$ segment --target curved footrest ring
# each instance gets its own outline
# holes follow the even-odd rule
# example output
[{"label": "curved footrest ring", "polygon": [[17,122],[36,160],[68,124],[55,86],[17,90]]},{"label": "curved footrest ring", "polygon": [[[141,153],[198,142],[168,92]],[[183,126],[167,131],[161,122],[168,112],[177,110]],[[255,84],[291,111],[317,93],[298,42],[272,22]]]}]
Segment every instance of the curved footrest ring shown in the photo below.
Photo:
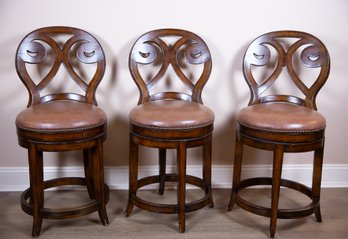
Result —
[{"label": "curved footrest ring", "polygon": [[[291,181],[292,180],[281,179],[280,184],[281,186],[295,190],[300,192],[309,197],[312,201],[311,203],[303,207],[291,209],[278,209],[277,218],[286,219],[305,217],[315,213],[319,206],[319,199],[313,197],[313,194],[310,188],[304,185],[297,182]],[[233,197],[236,204],[245,210],[255,214],[267,217],[271,217],[271,208],[268,208],[257,205],[247,201],[240,196],[237,192],[233,192]],[[241,190],[251,186],[266,185],[272,185],[272,178],[258,177],[260,178],[252,178],[246,179],[241,181],[238,191],[242,191]]]},{"label": "curved footrest ring", "polygon": [[[94,212],[99,210],[100,204],[97,200],[91,200],[91,202],[77,207],[72,208],[56,209],[44,208],[40,209],[42,218],[49,219],[61,219],[74,218],[86,215]],[[87,184],[86,183],[84,178],[74,177],[69,177],[65,178],[60,178],[44,181],[44,189],[55,187],[70,185],[79,185],[83,186]],[[29,215],[33,215],[33,210],[32,206],[28,202],[28,198],[30,201],[31,195],[31,188],[27,188],[22,194],[20,200],[22,210]],[[105,205],[109,200],[109,190],[108,186],[104,183]]]},{"label": "curved footrest ring", "polygon": [[[211,200],[212,194],[211,186],[210,188],[201,178],[189,175],[186,175],[186,183],[194,185],[204,190],[206,195],[202,198],[185,204],[185,213],[194,211],[202,208],[209,204]],[[138,207],[152,212],[172,214],[173,213],[178,213],[179,208],[178,204],[163,204],[155,203],[144,200],[137,196],[133,194],[132,199],[133,203]],[[140,179],[137,183],[137,189],[138,189],[150,184],[159,183],[159,175],[155,176],[152,176]],[[174,174],[165,174],[165,182],[178,182],[178,175]]]}]

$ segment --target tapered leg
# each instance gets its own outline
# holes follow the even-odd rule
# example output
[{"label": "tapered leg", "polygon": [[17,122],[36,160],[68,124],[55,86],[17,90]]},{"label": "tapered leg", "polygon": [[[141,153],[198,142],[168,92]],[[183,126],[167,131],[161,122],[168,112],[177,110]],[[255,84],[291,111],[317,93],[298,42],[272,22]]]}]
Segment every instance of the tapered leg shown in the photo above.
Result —
[{"label": "tapered leg", "polygon": [[84,150],[83,151],[84,169],[86,184],[86,185],[90,199],[95,199],[94,191],[93,186],[93,179],[92,175],[93,163],[91,155],[91,151],[90,149],[86,149]]},{"label": "tapered leg", "polygon": [[103,225],[108,225],[109,223],[106,208],[105,192],[104,185],[104,174],[103,153],[103,145],[102,138],[98,138],[98,143],[96,147],[92,148],[92,157],[93,161],[94,177],[93,181],[94,185],[94,189],[96,200],[100,201],[100,207],[98,211],[99,216],[101,221]]},{"label": "tapered leg", "polygon": [[33,219],[32,236],[37,238],[40,234],[42,225],[42,217],[40,212],[44,205],[44,188],[43,179],[44,181],[43,174],[43,154],[40,150],[39,152],[34,145],[31,145],[28,150],[29,164],[30,185],[31,191],[31,201],[33,209]]},{"label": "tapered leg", "polygon": [[238,193],[241,176],[242,163],[243,151],[244,146],[242,142],[240,140],[237,132],[235,144],[235,151],[233,171],[233,179],[232,188],[231,192],[230,201],[227,208],[228,211],[231,211],[235,203],[234,198],[234,194]]},{"label": "tapered leg", "polygon": [[[207,194],[210,189],[211,191],[211,172],[212,162],[211,158],[212,154],[212,136],[210,136],[208,137],[208,141],[207,143],[203,145],[203,180],[207,185],[208,188],[205,190]],[[210,199],[209,207],[214,207],[214,204],[212,195],[211,194]]]},{"label": "tapered leg", "polygon": [[159,190],[159,194],[162,195],[164,194],[165,184],[166,165],[166,149],[159,149],[159,179],[160,183]]},{"label": "tapered leg", "polygon": [[[313,196],[314,200],[318,202],[318,204],[320,200],[321,180],[322,176],[323,156],[324,146],[320,149],[315,151],[314,154],[313,174],[312,185]],[[316,220],[319,222],[323,221],[322,220],[320,209],[320,203],[315,213]]]},{"label": "tapered leg", "polygon": [[270,237],[273,238],[275,234],[276,228],[279,201],[280,185],[281,175],[282,171],[283,159],[284,147],[281,145],[276,145],[275,147],[273,161],[273,165],[272,186],[272,196],[271,209],[270,230]]},{"label": "tapered leg", "polygon": [[178,146],[177,153],[177,157],[178,173],[179,177],[178,184],[178,212],[179,226],[179,230],[181,233],[185,232],[185,213],[186,183],[186,143],[184,142],[180,142]]},{"label": "tapered leg", "polygon": [[125,212],[125,216],[130,216],[134,206],[133,199],[136,194],[137,187],[138,173],[138,154],[139,146],[134,142],[132,138],[132,134],[130,134],[129,145],[129,191],[128,202],[127,207]]}]

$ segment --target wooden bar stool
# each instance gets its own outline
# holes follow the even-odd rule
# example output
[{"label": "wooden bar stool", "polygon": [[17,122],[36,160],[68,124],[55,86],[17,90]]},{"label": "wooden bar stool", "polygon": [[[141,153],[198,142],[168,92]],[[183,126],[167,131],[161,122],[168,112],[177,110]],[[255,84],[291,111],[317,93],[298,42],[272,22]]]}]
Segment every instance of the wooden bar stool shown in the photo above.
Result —
[{"label": "wooden bar stool", "polygon": [[[130,53],[129,64],[131,74],[140,91],[140,96],[138,104],[129,114],[130,128],[129,169],[129,198],[125,215],[130,216],[134,205],[145,210],[161,213],[178,213],[179,231],[185,232],[185,213],[197,210],[207,205],[213,206],[211,186],[211,145],[214,117],[214,113],[207,107],[203,105],[201,97],[202,90],[210,75],[212,65],[210,53],[206,44],[202,39],[193,33],[184,30],[170,29],[162,29],[148,32],[140,37],[133,46]],[[161,204],[147,201],[137,196],[137,190],[149,184],[160,183],[159,192],[163,194],[166,181],[177,182],[177,204]],[[138,151],[139,145],[159,149],[159,175],[138,179]],[[202,146],[203,158],[203,174],[202,178],[185,174],[187,161],[186,154],[188,148]],[[197,186],[205,191],[205,197],[192,202],[185,202],[186,188],[187,183]],[[177,174],[166,173],[166,149],[177,149]],[[178,79],[177,83],[186,88],[186,91],[166,91],[167,85],[175,85],[173,77]],[[149,71],[158,68],[155,73]],[[194,74],[198,75],[195,80]],[[173,70],[171,75],[169,69]],[[157,86],[162,84],[162,88]]]},{"label": "wooden bar stool", "polygon": [[[247,211],[270,218],[270,237],[275,236],[277,218],[297,218],[315,214],[317,221],[321,221],[320,206],[320,194],[324,143],[326,122],[324,116],[317,112],[316,101],[317,94],[329,76],[330,62],[328,51],[321,41],[312,35],[303,32],[293,31],[278,31],[265,34],[255,39],[248,48],[244,56],[243,71],[245,79],[250,89],[251,95],[249,106],[241,110],[237,116],[237,127],[234,166],[232,191],[228,211],[236,204]],[[281,178],[284,153],[308,152],[314,150],[314,157],[312,189],[300,183]],[[258,177],[241,180],[243,149],[244,144],[260,149],[273,151],[273,177]],[[256,185],[272,185],[272,195],[271,208],[256,205],[242,198],[240,194],[241,190]],[[297,190],[310,198],[311,203],[301,208],[291,209],[278,209],[280,186]],[[275,81],[279,84],[285,80],[289,80],[298,90],[285,94],[280,94],[279,85],[274,86]]]},{"label": "wooden bar stool", "polygon": [[[30,186],[21,196],[21,208],[28,214],[33,216],[32,236],[37,237],[40,233],[43,218],[54,219],[76,218],[97,211],[102,224],[107,225],[108,219],[105,206],[109,199],[109,188],[104,184],[103,157],[103,143],[106,138],[107,117],[104,111],[97,106],[95,94],[98,85],[102,79],[105,69],[105,58],[102,48],[97,40],[90,34],[82,30],[69,27],[46,27],[34,31],[25,36],[17,49],[16,58],[16,65],[17,73],[29,92],[29,101],[26,109],[19,113],[16,119],[16,125],[19,145],[28,149],[29,164]],[[43,165],[43,152],[57,152],[83,150],[85,177],[69,177],[44,180]],[[44,189],[65,185],[86,185],[91,200],[88,204],[66,208],[45,208],[44,203]],[[72,91],[67,92],[65,87],[69,84],[70,79],[80,90],[76,93]],[[64,70],[67,74],[61,75]],[[33,66],[37,66],[34,71]]]}]

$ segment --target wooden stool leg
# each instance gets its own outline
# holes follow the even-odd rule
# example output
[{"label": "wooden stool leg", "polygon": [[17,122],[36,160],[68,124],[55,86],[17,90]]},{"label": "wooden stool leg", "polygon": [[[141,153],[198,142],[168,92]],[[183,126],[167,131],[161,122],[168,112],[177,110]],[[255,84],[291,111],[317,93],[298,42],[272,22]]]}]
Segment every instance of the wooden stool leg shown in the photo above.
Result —
[{"label": "wooden stool leg", "polygon": [[166,165],[166,149],[159,149],[159,182],[160,180],[159,194],[162,195],[164,194],[165,184]]},{"label": "wooden stool leg", "polygon": [[185,232],[185,208],[186,188],[186,143],[184,142],[180,142],[178,146],[177,153],[177,157],[178,173],[179,177],[178,182],[178,212],[179,226],[179,230],[181,233]]},{"label": "wooden stool leg", "polygon": [[43,174],[43,154],[40,150],[39,152],[33,144],[28,150],[29,166],[30,183],[31,193],[31,201],[33,208],[33,219],[32,236],[37,238],[40,234],[42,225],[42,217],[40,212],[44,205],[44,188],[43,179],[44,181]]},{"label": "wooden stool leg", "polygon": [[84,170],[86,182],[86,185],[90,199],[95,199],[95,196],[93,188],[93,179],[91,170],[93,169],[93,164],[91,155],[91,151],[90,149],[87,149],[83,150],[83,152]]},{"label": "wooden stool leg", "polygon": [[270,230],[270,237],[273,238],[275,234],[276,228],[279,200],[280,187],[281,173],[282,173],[283,157],[284,149],[282,145],[276,145],[275,147],[273,161],[273,166],[272,187],[272,196],[271,209]]},{"label": "wooden stool leg", "polygon": [[244,146],[242,142],[240,140],[237,133],[235,144],[235,154],[233,170],[233,183],[231,192],[230,201],[227,208],[228,211],[231,211],[235,203],[234,198],[234,194],[238,193],[241,176],[242,163],[243,151]]},{"label": "wooden stool leg", "polygon": [[[208,192],[210,188],[211,190],[211,176],[212,158],[211,160],[212,152],[212,136],[210,136],[209,138],[208,136],[208,141],[207,143],[203,145],[203,180],[207,185],[208,188],[205,191],[206,195]],[[212,208],[214,207],[214,204],[212,195],[211,194],[210,199],[209,207]]]},{"label": "wooden stool leg", "polygon": [[129,217],[134,207],[133,198],[136,194],[137,189],[138,171],[138,154],[139,146],[133,141],[132,134],[130,134],[129,139],[129,191],[128,202],[127,207],[125,212],[125,216]]},{"label": "wooden stool leg", "polygon": [[94,185],[94,190],[96,198],[100,203],[100,207],[98,211],[99,217],[103,225],[108,225],[109,223],[108,216],[107,216],[105,195],[104,182],[104,174],[103,153],[103,145],[102,138],[100,138],[99,137],[97,146],[92,149],[92,154],[94,173],[94,177],[93,181]]},{"label": "wooden stool leg", "polygon": [[[323,156],[324,146],[320,149],[315,151],[314,154],[313,174],[312,185],[313,199],[319,202],[320,198],[321,182],[322,172],[323,160]],[[319,205],[316,211],[315,210],[315,215],[316,219],[318,222],[322,222],[322,219],[320,209],[320,203]]]}]

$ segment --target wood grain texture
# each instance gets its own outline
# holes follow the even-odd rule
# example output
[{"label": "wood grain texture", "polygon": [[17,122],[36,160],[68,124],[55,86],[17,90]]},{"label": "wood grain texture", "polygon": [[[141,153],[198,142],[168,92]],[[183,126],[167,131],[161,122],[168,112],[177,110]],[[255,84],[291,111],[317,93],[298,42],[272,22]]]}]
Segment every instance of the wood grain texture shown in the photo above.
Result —
[{"label": "wood grain texture", "polygon": [[[229,197],[230,190],[224,189],[215,189],[214,194],[215,208],[204,208],[193,213],[187,214],[187,226],[185,234],[180,234],[177,230],[177,215],[151,213],[135,208],[133,212],[137,217],[126,217],[122,215],[127,199],[128,194],[126,190],[122,191],[114,190],[110,192],[110,202],[107,207],[110,223],[107,227],[101,226],[97,215],[93,214],[87,215],[84,220],[79,219],[61,220],[47,220],[43,221],[41,239],[58,239],[75,238],[104,239],[125,238],[129,239],[146,238],[160,239],[164,238],[171,239],[177,238],[194,239],[208,239],[212,238],[227,239],[257,239],[268,238],[269,223],[267,218],[248,213],[236,206],[232,212],[226,213],[226,207]],[[314,216],[298,219],[279,219],[275,238],[280,239],[314,238],[319,239],[329,238],[342,239],[347,238],[348,232],[348,188],[344,189],[323,189],[321,195],[321,203],[323,223],[316,222]],[[18,201],[21,192],[1,192],[0,197],[0,207],[1,211],[0,224],[0,230],[1,238],[15,238],[20,239],[31,238],[29,231],[32,218],[21,211]],[[64,200],[69,200],[77,205],[89,200],[87,192],[82,191],[66,193],[62,191],[53,192],[51,191],[46,194],[46,204],[58,207],[64,204]],[[308,201],[307,197],[300,195],[295,190],[281,189],[281,206],[297,206]],[[248,189],[243,196],[255,200],[257,194],[257,201],[263,205],[270,205],[270,189]],[[159,196],[156,190],[141,190],[141,195],[152,200],[160,199],[164,202],[173,202],[176,198],[176,192],[172,190],[167,190],[164,196]],[[192,200],[201,196],[201,190],[187,190],[187,199]],[[59,197],[54,196],[59,193]]]}]

